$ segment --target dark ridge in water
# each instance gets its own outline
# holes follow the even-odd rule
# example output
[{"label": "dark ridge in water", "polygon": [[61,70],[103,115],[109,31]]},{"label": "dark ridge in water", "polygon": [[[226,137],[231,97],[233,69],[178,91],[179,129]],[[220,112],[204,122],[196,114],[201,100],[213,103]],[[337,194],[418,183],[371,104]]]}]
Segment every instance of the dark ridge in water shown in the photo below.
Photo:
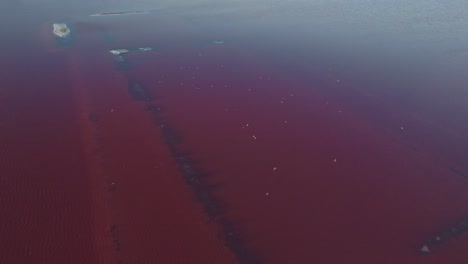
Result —
[{"label": "dark ridge in water", "polygon": [[174,146],[180,143],[180,136],[177,135],[173,129],[166,124],[162,123],[160,126],[161,131],[162,131],[165,143],[169,146]]},{"label": "dark ridge in water", "polygon": [[188,156],[181,153],[177,153],[173,155],[179,167],[179,169],[182,173],[187,184],[191,187],[195,194],[198,201],[204,205],[205,213],[209,216],[210,222],[218,216],[222,214],[223,205],[211,195],[213,187],[206,186],[201,180],[203,178],[209,177],[209,174],[203,174],[196,170],[193,164],[194,162],[188,158]]},{"label": "dark ridge in water", "polygon": [[444,244],[448,241],[453,239],[468,231],[468,217],[466,217],[461,219],[453,225],[438,232],[436,234],[425,240],[423,244],[418,248],[420,254],[425,255],[432,254],[434,250]]},{"label": "dark ridge in water", "polygon": [[[161,115],[163,111],[159,106],[151,102],[154,98],[149,91],[149,90],[133,77],[128,77],[128,93],[132,99],[146,102],[146,110],[150,112],[153,118],[154,122],[161,130],[163,138],[172,156],[175,160],[183,176],[185,181],[190,187],[194,193],[198,201],[202,204],[210,222],[214,222],[221,227],[221,232],[217,235],[223,242],[225,246],[231,250],[240,264],[253,264],[260,263],[259,258],[247,250],[246,246],[241,234],[232,222],[222,217],[224,205],[214,197],[213,190],[219,186],[210,186],[202,182],[201,179],[209,176],[209,174],[200,172],[196,167],[196,162],[190,158],[190,153],[179,151],[177,147],[181,142],[181,137],[168,123]],[[122,70],[127,72],[130,67],[128,62],[123,56],[119,55],[114,57],[118,69]],[[120,242],[115,242],[115,250],[120,251]]]},{"label": "dark ridge in water", "polygon": [[152,100],[153,98],[148,90],[140,83],[133,78],[129,78],[128,81],[128,92],[131,97],[135,100],[145,101],[148,102]]},{"label": "dark ridge in water", "polygon": [[115,63],[116,70],[121,71],[129,71],[133,69],[133,68],[129,62],[125,59],[125,54],[122,54],[118,55],[113,55],[113,59]]},{"label": "dark ridge in water", "polygon": [[162,109],[153,103],[147,103],[146,109],[153,115],[154,122],[161,129],[165,142],[177,164],[183,176],[185,181],[195,194],[198,201],[203,205],[205,212],[209,218],[209,222],[214,222],[218,224],[222,230],[217,236],[223,241],[224,245],[232,251],[240,264],[247,264],[260,263],[257,257],[255,257],[245,248],[245,241],[241,238],[242,236],[235,226],[229,220],[222,217],[225,206],[218,200],[214,196],[212,191],[219,186],[209,186],[203,183],[202,179],[210,176],[209,174],[200,172],[196,167],[196,162],[190,158],[190,153],[182,152],[178,150],[177,146],[181,143],[181,138],[161,116]]},{"label": "dark ridge in water", "polygon": [[155,107],[157,106],[150,104],[152,105],[148,105],[146,106],[146,110],[147,110],[152,113],[156,113],[157,112],[161,113],[163,111],[162,108],[158,107]]},{"label": "dark ridge in water", "polygon": [[449,169],[454,173],[465,178],[468,178],[468,173],[465,173],[452,167]]}]

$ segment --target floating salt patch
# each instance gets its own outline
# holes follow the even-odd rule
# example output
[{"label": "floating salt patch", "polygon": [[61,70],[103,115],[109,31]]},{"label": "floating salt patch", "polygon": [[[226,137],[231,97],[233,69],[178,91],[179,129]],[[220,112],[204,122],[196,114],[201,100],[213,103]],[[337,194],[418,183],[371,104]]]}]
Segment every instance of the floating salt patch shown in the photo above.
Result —
[{"label": "floating salt patch", "polygon": [[420,249],[420,252],[424,254],[426,254],[430,253],[430,250],[428,246],[427,245],[423,245]]},{"label": "floating salt patch", "polygon": [[109,52],[115,55],[119,55],[122,54],[127,53],[130,51],[126,49],[113,49],[115,50],[110,50]]},{"label": "floating salt patch", "polygon": [[144,52],[153,50],[153,48],[149,47],[141,47],[143,48],[138,48],[139,51]]}]

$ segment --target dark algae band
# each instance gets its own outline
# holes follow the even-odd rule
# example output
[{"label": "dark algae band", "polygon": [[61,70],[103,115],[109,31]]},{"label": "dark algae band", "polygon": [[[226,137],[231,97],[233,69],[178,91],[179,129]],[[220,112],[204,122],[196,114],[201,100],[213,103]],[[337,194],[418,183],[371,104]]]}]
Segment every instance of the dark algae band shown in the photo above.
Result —
[{"label": "dark algae band", "polygon": [[468,173],[463,172],[457,169],[452,167],[453,168],[450,168],[451,171],[457,175],[468,179]]},{"label": "dark algae band", "polygon": [[128,83],[128,92],[131,97],[135,100],[149,102],[153,99],[149,92],[146,88],[133,78],[129,78]]},{"label": "dark algae band", "polygon": [[203,172],[197,168],[197,162],[191,158],[190,152],[186,152],[179,150],[178,146],[182,140],[180,136],[161,115],[163,111],[153,100],[154,97],[147,88],[133,77],[128,77],[128,92],[131,98],[135,100],[145,102],[147,111],[151,113],[154,122],[160,129],[164,138],[164,141],[177,165],[187,185],[190,187],[199,203],[203,205],[204,210],[209,219],[209,223],[216,223],[220,228],[220,232],[218,236],[225,246],[230,249],[240,264],[252,264],[261,263],[258,257],[253,255],[246,247],[245,242],[238,228],[232,221],[223,217],[224,210],[224,206],[222,202],[215,198],[212,192],[216,186],[210,186],[204,183],[202,179],[211,175]]},{"label": "dark algae band", "polygon": [[449,241],[454,239],[458,237],[464,233],[468,232],[468,216],[457,221],[456,223],[437,232],[429,238],[425,239],[424,243],[419,247],[419,253],[423,255],[428,255],[434,253],[434,250],[444,245]]}]

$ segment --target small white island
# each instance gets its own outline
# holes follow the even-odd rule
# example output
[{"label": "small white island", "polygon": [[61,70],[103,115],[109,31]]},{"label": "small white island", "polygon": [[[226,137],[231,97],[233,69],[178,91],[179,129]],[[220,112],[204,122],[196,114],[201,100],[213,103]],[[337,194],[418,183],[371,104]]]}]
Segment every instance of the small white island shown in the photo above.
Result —
[{"label": "small white island", "polygon": [[67,25],[68,24],[62,23],[57,23],[53,24],[53,34],[60,38],[65,38],[70,35],[70,30]]}]

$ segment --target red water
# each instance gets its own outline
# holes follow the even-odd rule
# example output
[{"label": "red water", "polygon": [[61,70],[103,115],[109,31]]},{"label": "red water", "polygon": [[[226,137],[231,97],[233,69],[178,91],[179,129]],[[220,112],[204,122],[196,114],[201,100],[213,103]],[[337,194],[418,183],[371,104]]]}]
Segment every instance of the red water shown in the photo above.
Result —
[{"label": "red water", "polygon": [[[49,22],[39,19],[24,27],[26,38],[8,40],[4,46],[6,55],[0,65],[0,208],[4,216],[0,223],[0,263],[226,263],[237,263],[235,252],[225,245],[222,236],[224,226],[204,213],[204,204],[198,202],[192,188],[187,184],[158,124],[144,102],[133,100],[128,93],[128,76],[138,79],[155,98],[152,103],[163,109],[162,117],[181,138],[179,150],[188,152],[200,171],[211,175],[201,180],[205,186],[218,186],[208,190],[223,206],[221,215],[215,216],[234,223],[243,246],[262,263],[466,263],[468,239],[466,233],[446,242],[431,255],[422,256],[417,253],[423,241],[466,216],[468,204],[467,179],[453,172],[452,167],[466,173],[466,141],[459,138],[464,125],[442,128],[435,123],[423,122],[432,116],[417,115],[376,91],[367,95],[352,77],[340,81],[319,72],[302,73],[230,42],[217,45],[200,36],[200,45],[194,45],[196,35],[172,25],[177,34],[169,34],[169,28],[160,28],[157,37],[129,38],[139,32],[113,30],[106,24],[96,27],[84,26],[82,39],[78,37],[71,48],[55,48]],[[134,69],[127,72],[117,70],[107,49],[138,45],[145,41],[153,41],[164,48],[150,53],[131,54],[127,57]],[[106,43],[94,29],[109,31],[115,43]]]},{"label": "red water", "polygon": [[[234,47],[205,49],[203,58],[187,55],[195,53],[182,50],[176,52],[185,58],[177,61],[173,55],[160,55],[157,62],[145,65],[147,70],[141,70],[141,78],[158,79],[161,84],[151,83],[152,90],[163,97],[162,102],[172,123],[184,136],[184,148],[193,151],[206,170],[216,175],[208,181],[222,185],[215,195],[228,203],[227,215],[241,224],[250,248],[265,258],[265,263],[340,263],[344,262],[361,263],[462,263],[466,260],[465,249],[468,241],[466,236],[450,242],[435,255],[429,257],[416,254],[421,238],[464,216],[467,204],[466,179],[452,173],[446,164],[433,163],[438,158],[434,153],[417,151],[407,145],[404,129],[388,120],[380,120],[370,126],[367,115],[352,108],[353,104],[330,95],[319,87],[290,78],[283,72],[276,72],[253,56]],[[376,107],[368,114],[385,116],[385,108]],[[420,124],[415,119],[407,119],[404,124],[417,129]],[[409,132],[417,135],[425,133],[422,129]],[[434,148],[430,141],[419,147]],[[156,75],[149,73],[154,68],[160,69]],[[386,128],[383,132],[375,127]]]},{"label": "red water", "polygon": [[[10,47],[10,55],[2,68],[1,91],[2,95],[1,192],[3,219],[1,223],[1,263],[235,263],[234,257],[219,239],[217,226],[207,224],[208,219],[186,185],[158,129],[141,103],[132,101],[127,92],[127,78],[122,74],[116,73],[107,52],[82,53],[78,50],[65,51],[48,45],[46,50],[38,50],[36,45],[23,42],[24,51]],[[51,34],[36,26],[27,40],[34,41],[52,38]]]}]

